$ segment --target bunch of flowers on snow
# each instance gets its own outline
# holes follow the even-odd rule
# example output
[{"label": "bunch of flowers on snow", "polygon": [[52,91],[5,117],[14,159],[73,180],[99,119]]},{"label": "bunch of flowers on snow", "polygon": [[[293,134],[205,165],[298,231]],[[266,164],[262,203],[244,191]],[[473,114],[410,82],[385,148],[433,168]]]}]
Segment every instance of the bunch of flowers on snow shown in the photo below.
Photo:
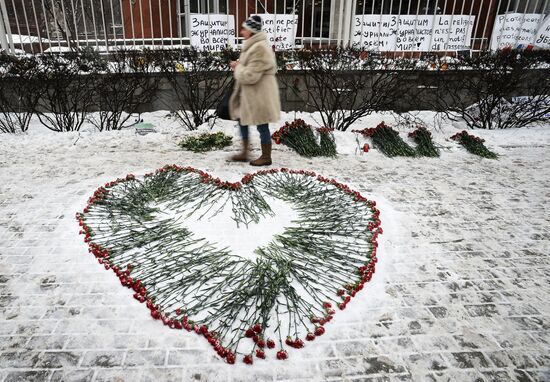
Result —
[{"label": "bunch of flowers on snow", "polygon": [[484,144],[484,140],[480,138],[470,134],[464,130],[458,133],[457,133],[451,137],[451,139],[457,141],[469,151],[469,152],[482,157],[490,159],[494,159],[499,158],[497,154],[489,150]]},{"label": "bunch of flowers on snow", "polygon": [[192,151],[197,152],[201,152],[210,151],[216,149],[222,149],[227,146],[231,145],[232,137],[227,135],[222,132],[218,132],[214,133],[203,133],[197,136],[190,136],[186,137],[178,144],[181,148]]},{"label": "bunch of flowers on snow", "polygon": [[433,142],[431,133],[422,125],[407,135],[414,140],[417,145],[416,150],[419,156],[435,157],[439,157],[440,154],[438,149],[435,146]]},{"label": "bunch of flowers on snow", "polygon": [[327,128],[322,128],[316,129],[320,136],[320,143],[318,143],[311,126],[301,119],[297,119],[291,122],[287,122],[278,130],[271,135],[276,144],[283,144],[295,150],[298,154],[306,157],[325,156],[336,156],[336,147],[333,134],[333,129]]},{"label": "bunch of flowers on snow", "polygon": [[[342,311],[373,276],[377,260],[378,236],[383,233],[376,203],[334,180],[304,170],[271,169],[244,176],[239,183],[225,182],[197,169],[170,165],[139,179],[132,175],[107,183],[95,192],[82,212],[75,214],[90,251],[105,269],[114,271],[123,286],[133,290],[135,299],[146,305],[152,317],[172,329],[193,332],[205,338],[220,357],[232,365],[239,359],[250,365],[257,359],[275,358],[281,360],[289,358],[289,348],[299,349],[323,334],[338,309]],[[167,219],[167,211],[188,217],[194,214],[209,218],[220,212],[220,206],[229,205],[236,223],[250,224],[273,212],[263,195],[292,202],[300,212],[295,224],[273,238],[270,243],[256,249],[257,259],[250,260],[220,248],[181,226],[178,218]]]},{"label": "bunch of flowers on snow", "polygon": [[416,155],[415,150],[404,141],[399,135],[399,133],[383,122],[382,122],[374,128],[366,128],[362,130],[352,130],[356,133],[359,133],[365,137],[371,138],[376,148],[389,157],[402,156],[407,156],[412,157]]},{"label": "bunch of flowers on snow", "polygon": [[319,149],[319,156],[329,156],[333,157],[337,155],[337,151],[334,136],[334,129],[325,127],[321,128],[316,129],[319,134],[320,138]]}]

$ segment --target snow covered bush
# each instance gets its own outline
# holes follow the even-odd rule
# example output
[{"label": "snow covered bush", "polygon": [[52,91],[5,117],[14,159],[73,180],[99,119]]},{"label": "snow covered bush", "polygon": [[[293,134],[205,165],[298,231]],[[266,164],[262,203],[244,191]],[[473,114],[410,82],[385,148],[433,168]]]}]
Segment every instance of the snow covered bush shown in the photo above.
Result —
[{"label": "snow covered bush", "polygon": [[109,61],[105,63],[105,72],[98,76],[98,81],[94,83],[94,97],[99,112],[89,119],[100,131],[118,130],[122,129],[133,113],[137,112],[139,107],[151,101],[158,87],[158,82],[152,75],[154,69],[155,53],[149,50],[139,51],[121,51],[114,52]]},{"label": "snow covered bush", "polygon": [[206,51],[193,48],[179,50],[167,51],[158,56],[157,64],[162,74],[171,85],[175,98],[178,108],[176,115],[187,130],[194,130],[204,123],[216,118],[216,114],[211,111],[216,109],[223,91],[232,78],[226,53],[216,54]]},{"label": "snow covered bush", "polygon": [[85,51],[67,53],[62,56],[54,55],[41,55],[41,72],[38,78],[38,83],[42,86],[43,92],[37,111],[41,123],[49,129],[56,132],[79,131],[84,122],[89,111],[94,107],[94,89],[97,83],[97,73],[105,70],[106,63],[98,58],[97,53]]},{"label": "snow covered bush", "polygon": [[292,77],[286,85],[306,106],[309,110],[320,113],[323,126],[344,131],[359,119],[376,111],[393,109],[400,98],[404,97],[416,87],[408,86],[408,81],[401,81],[398,75],[399,71],[412,65],[409,61],[392,61],[391,64],[366,52],[351,48],[343,48],[340,47],[314,51],[302,50],[295,52],[294,57],[297,67],[303,70],[301,78]]},{"label": "snow covered bush", "polygon": [[519,128],[532,123],[550,121],[550,69],[539,68],[547,61],[546,53],[536,52],[516,51],[507,49],[494,53],[486,53],[457,62],[450,63],[447,69],[438,73],[436,95],[432,102],[435,109],[443,111],[450,120],[464,120],[470,128],[496,129]]},{"label": "snow covered bush", "polygon": [[1,54],[0,57],[0,133],[6,133],[27,132],[30,121],[35,111],[43,90],[36,80],[39,72],[39,61],[33,57],[17,57]]}]

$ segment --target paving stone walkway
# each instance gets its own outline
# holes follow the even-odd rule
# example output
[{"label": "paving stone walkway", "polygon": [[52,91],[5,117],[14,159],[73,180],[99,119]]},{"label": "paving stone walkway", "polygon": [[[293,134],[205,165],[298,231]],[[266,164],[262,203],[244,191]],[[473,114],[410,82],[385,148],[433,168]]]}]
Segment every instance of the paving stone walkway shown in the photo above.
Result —
[{"label": "paving stone walkway", "polygon": [[441,159],[387,159],[374,150],[364,156],[342,155],[337,159],[305,160],[278,146],[274,153],[276,166],[312,170],[348,183],[380,203],[385,234],[380,266],[372,285],[360,298],[361,302],[328,325],[326,335],[283,362],[271,360],[251,366],[223,364],[197,335],[167,330],[122,288],[112,273],[104,271],[87,252],[73,215],[82,208],[88,196],[101,184],[129,173],[142,174],[170,163],[190,165],[236,180],[251,169],[247,166],[224,163],[228,152],[192,155],[178,150],[171,135],[132,137],[111,142],[112,135],[84,137],[74,144],[74,135],[60,138],[58,144],[29,145],[28,138],[0,140],[0,382],[27,381],[286,381],[550,381],[550,134],[534,130],[530,139],[499,144],[498,131],[491,135],[500,160],[479,159],[447,143]]}]

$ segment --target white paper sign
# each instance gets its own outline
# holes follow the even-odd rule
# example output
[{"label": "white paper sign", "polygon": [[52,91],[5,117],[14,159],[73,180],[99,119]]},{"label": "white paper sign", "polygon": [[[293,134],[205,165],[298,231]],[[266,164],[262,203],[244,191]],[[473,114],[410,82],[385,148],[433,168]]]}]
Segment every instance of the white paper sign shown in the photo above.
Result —
[{"label": "white paper sign", "polygon": [[546,48],[546,49],[550,48],[550,16],[548,16],[542,25],[539,29],[535,37],[534,45],[535,45],[542,48]]},{"label": "white paper sign", "polygon": [[432,32],[431,45],[431,50],[438,51],[448,51],[469,49],[471,46],[471,39],[475,20],[475,16],[465,15],[441,15],[436,17],[434,28]]},{"label": "white paper sign", "polygon": [[284,50],[293,49],[295,46],[295,40],[298,27],[298,15],[278,14],[257,14],[262,18],[263,24],[263,30],[266,34],[271,46],[275,46],[275,50]]},{"label": "white paper sign", "polygon": [[497,15],[493,29],[491,41],[491,49],[494,50],[501,49],[505,47],[510,47],[514,48],[520,45],[526,46],[534,42],[537,31],[544,16],[541,14],[531,14],[509,13],[504,15]]},{"label": "white paper sign", "polygon": [[475,16],[461,15],[356,15],[353,34],[353,45],[358,48],[385,51],[444,51],[469,49]]},{"label": "white paper sign", "polygon": [[213,51],[220,51],[229,46],[233,46],[235,41],[235,21],[233,15],[219,14],[190,14],[190,39],[191,45],[195,47]]}]

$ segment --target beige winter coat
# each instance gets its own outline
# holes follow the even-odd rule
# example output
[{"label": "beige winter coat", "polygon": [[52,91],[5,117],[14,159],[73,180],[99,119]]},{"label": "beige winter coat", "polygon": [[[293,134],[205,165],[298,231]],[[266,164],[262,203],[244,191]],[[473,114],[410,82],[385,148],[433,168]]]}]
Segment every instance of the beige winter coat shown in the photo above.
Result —
[{"label": "beige winter coat", "polygon": [[280,118],[280,98],[278,85],[275,75],[277,71],[277,66],[275,56],[268,44],[265,32],[258,32],[245,41],[240,58],[240,63],[236,67],[234,73],[235,87],[229,102],[230,117],[234,120],[240,119],[240,125],[257,125],[278,122]]}]

